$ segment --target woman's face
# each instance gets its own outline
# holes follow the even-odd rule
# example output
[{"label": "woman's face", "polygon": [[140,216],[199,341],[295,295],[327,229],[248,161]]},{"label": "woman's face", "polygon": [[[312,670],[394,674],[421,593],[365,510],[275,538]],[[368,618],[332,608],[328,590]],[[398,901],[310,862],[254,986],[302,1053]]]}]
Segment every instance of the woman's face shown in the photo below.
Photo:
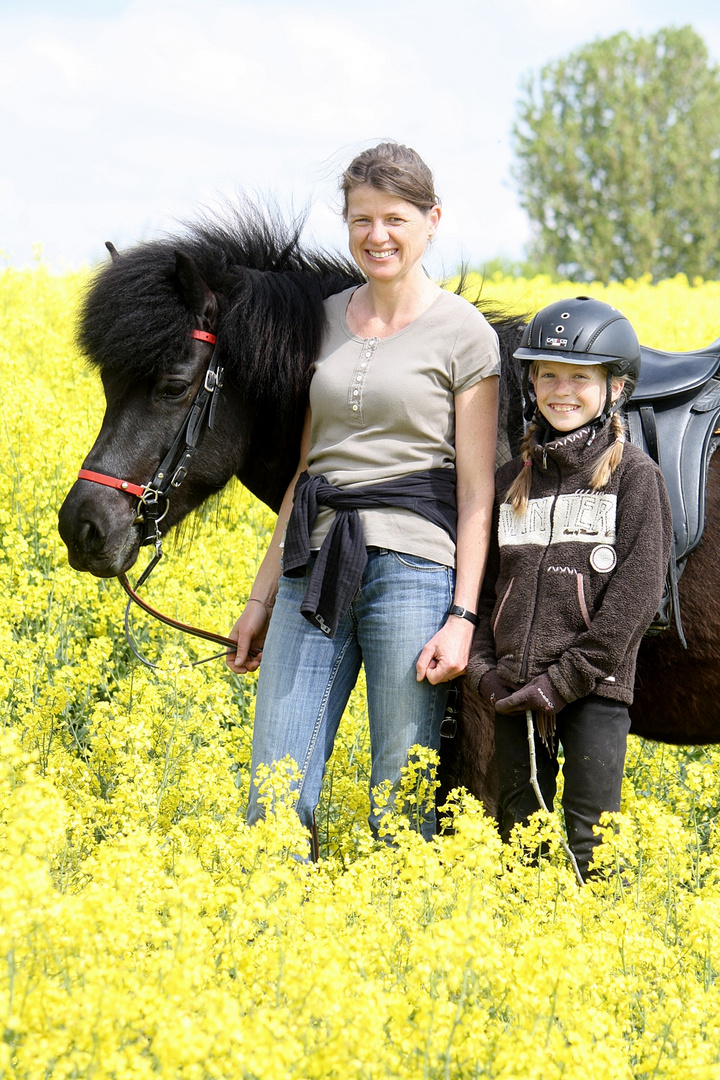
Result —
[{"label": "woman's face", "polygon": [[350,252],[354,260],[370,281],[380,283],[394,283],[415,272],[422,272],[422,260],[428,241],[435,234],[441,215],[440,207],[434,207],[427,213],[401,198],[378,190],[367,184],[353,189],[348,194],[346,219],[348,227]]},{"label": "woman's face", "polygon": [[[606,397],[606,369],[599,365],[579,365],[541,360],[535,364],[532,376],[538,410],[554,429],[563,432],[573,431],[601,415]],[[611,396],[613,403],[618,399],[623,388],[623,380],[612,378]]]}]

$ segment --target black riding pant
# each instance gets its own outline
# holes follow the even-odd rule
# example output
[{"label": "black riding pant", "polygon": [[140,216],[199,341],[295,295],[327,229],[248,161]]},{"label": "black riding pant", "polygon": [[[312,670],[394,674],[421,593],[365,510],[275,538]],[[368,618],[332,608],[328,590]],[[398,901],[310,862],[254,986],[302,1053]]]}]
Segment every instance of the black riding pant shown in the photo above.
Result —
[{"label": "black riding pant", "polygon": [[[562,802],[569,845],[575,856],[581,874],[585,879],[593,850],[599,839],[592,831],[604,811],[619,811],[627,739],[630,723],[627,707],[618,701],[592,695],[566,705],[557,715],[555,743],[562,745],[564,753],[564,786]],[[530,766],[526,717],[524,713],[505,716],[495,714],[495,741],[500,790],[499,811],[501,835],[506,843],[515,824],[524,823],[539,808],[536,795],[530,784]],[[538,782],[549,810],[553,808],[559,766],[556,754],[551,754],[535,733],[535,742]]]}]

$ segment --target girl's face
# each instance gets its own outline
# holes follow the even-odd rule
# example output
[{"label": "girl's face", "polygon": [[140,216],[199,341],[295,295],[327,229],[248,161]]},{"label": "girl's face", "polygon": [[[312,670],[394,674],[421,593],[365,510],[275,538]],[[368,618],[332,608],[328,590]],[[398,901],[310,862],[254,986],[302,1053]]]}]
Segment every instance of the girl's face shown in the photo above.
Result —
[{"label": "girl's face", "polygon": [[400,197],[380,191],[368,185],[362,185],[348,192],[346,221],[348,226],[350,251],[354,260],[369,280],[381,283],[397,283],[410,273],[422,271],[422,260],[428,241],[435,234],[440,218],[440,207],[435,207],[426,213]]},{"label": "girl's face", "polygon": [[[544,418],[558,431],[569,432],[581,427],[600,416],[604,407],[606,394],[606,369],[600,365],[579,365],[541,360],[535,363],[532,376],[538,409]],[[617,401],[623,389],[624,380],[613,378],[611,394],[613,403]]]}]

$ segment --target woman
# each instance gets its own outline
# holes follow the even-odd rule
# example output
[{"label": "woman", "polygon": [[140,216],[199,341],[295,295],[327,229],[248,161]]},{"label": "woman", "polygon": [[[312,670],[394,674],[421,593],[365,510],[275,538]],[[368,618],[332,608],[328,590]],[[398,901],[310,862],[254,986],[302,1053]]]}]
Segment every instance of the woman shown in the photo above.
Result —
[{"label": "woman", "polygon": [[[324,770],[345,705],[363,663],[366,674],[372,761],[371,790],[386,780],[396,789],[411,746],[418,744],[438,749],[448,683],[466,670],[488,544],[493,496],[499,356],[497,335],[474,306],[434,284],[423,271],[422,258],[440,223],[441,211],[430,171],[415,151],[394,143],[383,143],[356,156],[341,180],[350,251],[367,282],[326,300],[327,329],[313,375],[298,468],[283,500],[276,528],[245,609],[232,630],[238,652],[228,665],[236,673],[252,672],[260,663],[248,822],[263,816],[254,779],[259,765],[291,756],[300,768],[298,814],[311,833]],[[371,827],[377,836],[381,818],[371,793]],[[426,839],[435,831],[434,813],[419,824]]]}]

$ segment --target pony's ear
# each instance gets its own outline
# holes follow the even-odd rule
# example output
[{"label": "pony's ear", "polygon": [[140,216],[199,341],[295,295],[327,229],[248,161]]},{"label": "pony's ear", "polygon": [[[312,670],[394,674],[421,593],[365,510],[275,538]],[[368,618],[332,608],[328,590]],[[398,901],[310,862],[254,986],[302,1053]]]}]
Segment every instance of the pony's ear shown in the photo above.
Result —
[{"label": "pony's ear", "polygon": [[111,257],[113,263],[120,261],[121,257],[114,245],[111,241],[106,241],[105,245]]},{"label": "pony's ear", "polygon": [[175,250],[176,268],[176,276],[179,293],[186,306],[197,315],[213,323],[217,314],[217,301],[214,294],[205,284],[193,259],[179,250]]}]

